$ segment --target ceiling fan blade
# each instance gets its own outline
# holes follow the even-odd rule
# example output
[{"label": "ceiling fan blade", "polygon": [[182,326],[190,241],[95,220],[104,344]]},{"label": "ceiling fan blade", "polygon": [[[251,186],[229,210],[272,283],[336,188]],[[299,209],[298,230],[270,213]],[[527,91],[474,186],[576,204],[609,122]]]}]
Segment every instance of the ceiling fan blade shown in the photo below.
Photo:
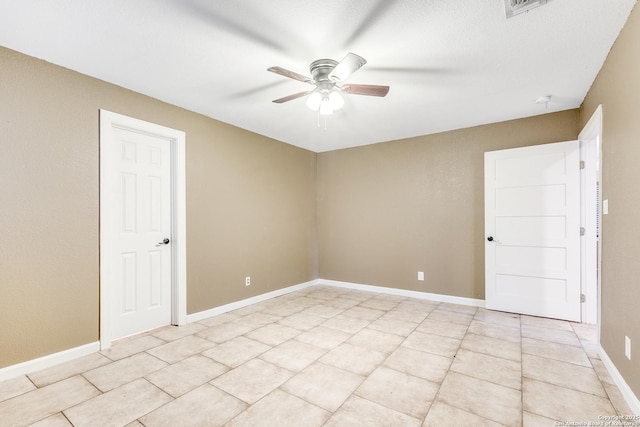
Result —
[{"label": "ceiling fan blade", "polygon": [[272,102],[277,103],[282,103],[286,102],[302,97],[311,93],[313,91],[304,91],[306,92],[301,92],[294,94],[281,98],[272,101]]},{"label": "ceiling fan blade", "polygon": [[265,25],[258,29],[255,29],[251,26],[244,24],[250,21],[246,15],[249,11],[245,9],[242,13],[232,14],[224,11],[224,7],[218,7],[223,2],[205,2],[197,0],[185,0],[180,2],[180,9],[187,13],[209,25],[222,29],[231,34],[245,39],[251,42],[260,44],[267,48],[274,49],[281,52],[287,50],[287,47],[280,42],[285,39],[279,36],[279,31],[270,31],[274,27],[264,22],[267,17],[258,15],[252,16],[251,22],[255,20],[263,21]]},{"label": "ceiling fan blade", "polygon": [[371,8],[368,13],[361,13],[362,18],[359,25],[355,29],[344,43],[344,46],[351,46],[355,45],[357,40],[364,34],[369,31],[383,18],[388,16],[388,8],[395,6],[394,3],[399,3],[399,0],[377,0],[377,2],[365,2],[372,7]]},{"label": "ceiling fan blade", "polygon": [[362,67],[367,61],[363,58],[353,53],[348,53],[334,68],[329,74],[329,78],[335,81],[342,81],[346,80],[349,76]]},{"label": "ceiling fan blade", "polygon": [[307,83],[313,84],[314,83],[313,79],[283,68],[278,66],[274,66],[267,69],[269,71],[289,78]]},{"label": "ceiling fan blade", "polygon": [[356,84],[346,84],[341,87],[341,90],[346,93],[351,94],[372,96],[385,97],[389,91],[389,86],[372,85]]}]

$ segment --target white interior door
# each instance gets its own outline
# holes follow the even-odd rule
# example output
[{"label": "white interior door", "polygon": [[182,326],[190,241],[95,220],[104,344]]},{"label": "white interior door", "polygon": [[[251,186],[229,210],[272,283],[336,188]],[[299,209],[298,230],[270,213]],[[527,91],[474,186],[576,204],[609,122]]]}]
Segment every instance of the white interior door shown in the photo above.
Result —
[{"label": "white interior door", "polygon": [[143,134],[130,130],[114,128],[111,149],[113,164],[118,170],[112,177],[118,182],[113,182],[114,196],[113,216],[115,235],[112,257],[113,276],[112,309],[112,335],[114,339],[171,323],[171,255],[171,148],[170,141],[165,138]]},{"label": "white interior door", "polygon": [[485,153],[485,293],[487,308],[496,310],[576,321],[580,321],[581,306],[580,261],[580,158],[578,141],[565,142],[490,152]]},{"label": "white interior door", "polygon": [[[186,134],[181,131],[100,109],[100,346],[102,350],[108,349],[114,339],[167,324],[182,325],[186,323],[186,156]],[[168,243],[159,245],[165,239],[171,239]]]}]

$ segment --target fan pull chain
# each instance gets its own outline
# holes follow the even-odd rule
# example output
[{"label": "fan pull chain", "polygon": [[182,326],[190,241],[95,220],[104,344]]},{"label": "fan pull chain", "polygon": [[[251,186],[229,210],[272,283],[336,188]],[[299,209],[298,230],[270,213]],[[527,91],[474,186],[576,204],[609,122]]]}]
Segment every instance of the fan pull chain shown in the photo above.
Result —
[{"label": "fan pull chain", "polygon": [[323,116],[324,120],[324,127],[322,127],[321,120],[321,116],[322,116],[318,111],[317,116],[317,124],[316,122],[317,127],[322,129],[325,131],[328,129],[327,124],[327,116],[325,115]]}]

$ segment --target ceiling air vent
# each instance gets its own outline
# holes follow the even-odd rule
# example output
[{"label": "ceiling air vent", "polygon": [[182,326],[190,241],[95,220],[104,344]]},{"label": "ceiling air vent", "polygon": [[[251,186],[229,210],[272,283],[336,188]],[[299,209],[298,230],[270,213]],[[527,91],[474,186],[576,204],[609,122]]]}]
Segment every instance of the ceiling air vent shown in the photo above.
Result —
[{"label": "ceiling air vent", "polygon": [[518,14],[526,12],[532,9],[547,3],[547,0],[505,0],[506,12],[506,17],[510,18]]}]

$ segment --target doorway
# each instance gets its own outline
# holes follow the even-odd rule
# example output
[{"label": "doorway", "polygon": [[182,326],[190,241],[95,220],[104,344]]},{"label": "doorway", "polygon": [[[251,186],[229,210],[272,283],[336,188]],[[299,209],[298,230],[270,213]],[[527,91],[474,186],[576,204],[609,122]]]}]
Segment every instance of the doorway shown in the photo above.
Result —
[{"label": "doorway", "polygon": [[100,110],[100,341],[102,349],[110,348],[112,340],[168,324],[180,325],[186,322],[185,143],[185,133],[179,131],[107,111]]},{"label": "doorway", "polygon": [[582,292],[584,296],[584,303],[582,307],[582,323],[599,324],[600,302],[601,228],[601,181],[602,173],[601,169],[602,137],[602,108],[600,104],[579,135],[581,163],[581,216],[581,226],[584,231],[581,244],[582,260],[581,264]]},{"label": "doorway", "polygon": [[[487,308],[596,324],[600,319],[601,199],[602,106],[599,106],[570,149],[560,156],[564,143],[549,144],[485,153],[485,230],[488,241],[485,242],[485,287]],[[531,204],[532,196],[537,191],[542,193],[536,202]],[[555,190],[562,196],[554,203],[552,195]],[[547,153],[555,146],[559,148],[556,154]],[[498,196],[503,198],[503,206],[498,206]],[[512,196],[519,194],[521,200],[515,202]]]}]

